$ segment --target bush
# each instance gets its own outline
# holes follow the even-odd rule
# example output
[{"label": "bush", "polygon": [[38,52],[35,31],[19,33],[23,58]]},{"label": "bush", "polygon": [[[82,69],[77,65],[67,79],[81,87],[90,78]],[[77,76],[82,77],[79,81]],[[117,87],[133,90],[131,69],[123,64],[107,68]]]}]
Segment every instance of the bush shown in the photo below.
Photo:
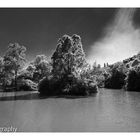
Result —
[{"label": "bush", "polygon": [[21,90],[26,91],[36,91],[37,89],[37,84],[32,81],[27,79],[22,79],[24,80],[18,81],[17,90],[19,91],[23,91]]},{"label": "bush", "polygon": [[116,72],[115,72],[111,75],[105,80],[105,88],[119,89],[121,89],[124,85],[125,74],[121,73],[121,72],[116,70]]},{"label": "bush", "polygon": [[126,87],[125,85],[126,89],[126,90],[131,91],[140,91],[140,66],[132,68],[131,68],[128,73],[126,79]]},{"label": "bush", "polygon": [[126,71],[127,71],[126,67],[121,63],[116,63],[118,64],[113,65],[111,69],[110,67],[110,72],[106,75],[105,79],[105,83],[104,84],[105,88],[119,89],[123,88],[123,87],[125,84]]},{"label": "bush", "polygon": [[50,96],[67,95],[84,96],[88,95],[92,95],[92,94],[97,92],[98,88],[97,90],[97,85],[91,82],[85,81],[80,80],[74,77],[69,78],[67,77],[63,78],[60,80],[56,79],[52,77],[48,77],[50,78],[44,78],[39,84],[38,89],[40,93],[40,95],[45,96]]}]

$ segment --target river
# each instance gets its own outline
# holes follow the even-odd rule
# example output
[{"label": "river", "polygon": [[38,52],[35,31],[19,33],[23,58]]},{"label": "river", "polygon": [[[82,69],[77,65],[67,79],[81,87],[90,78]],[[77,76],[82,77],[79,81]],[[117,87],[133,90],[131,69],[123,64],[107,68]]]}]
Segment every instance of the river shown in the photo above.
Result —
[{"label": "river", "polygon": [[122,90],[118,90],[100,89],[98,93],[91,97],[85,98],[53,98],[39,99],[36,93],[26,92],[18,92],[0,93],[0,127],[6,127],[11,126],[17,128],[17,131],[22,132],[131,132],[140,132],[140,92],[125,92]]}]

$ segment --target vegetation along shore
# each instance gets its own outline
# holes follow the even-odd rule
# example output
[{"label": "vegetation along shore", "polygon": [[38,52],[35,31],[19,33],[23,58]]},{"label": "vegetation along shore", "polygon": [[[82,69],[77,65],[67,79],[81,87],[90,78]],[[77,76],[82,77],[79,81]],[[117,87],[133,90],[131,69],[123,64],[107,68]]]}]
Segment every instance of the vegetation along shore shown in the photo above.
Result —
[{"label": "vegetation along shore", "polygon": [[53,54],[52,55],[50,61],[46,55],[42,54],[35,57],[33,61],[28,62],[26,58],[26,47],[23,46],[17,43],[10,43],[7,50],[3,56],[4,57],[0,57],[0,86],[2,91],[34,91],[38,90],[41,96],[56,96],[67,95],[86,96],[91,95],[98,92],[98,88],[123,89],[129,91],[140,91],[140,85],[139,87],[140,79],[140,53],[124,60],[120,62],[116,62],[115,64],[111,64],[105,63],[103,67],[95,62],[94,61],[92,65],[87,62],[85,54],[82,46],[81,37],[75,34],[71,36],[67,35],[63,36],[59,39]]}]

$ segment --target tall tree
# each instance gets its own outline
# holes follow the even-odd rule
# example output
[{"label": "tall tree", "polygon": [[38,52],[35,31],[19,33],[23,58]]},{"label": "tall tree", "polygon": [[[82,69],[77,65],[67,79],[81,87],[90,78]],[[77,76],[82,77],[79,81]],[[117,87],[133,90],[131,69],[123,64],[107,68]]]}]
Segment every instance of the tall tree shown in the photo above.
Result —
[{"label": "tall tree", "polygon": [[13,73],[14,76],[15,90],[17,90],[17,76],[20,69],[23,68],[24,65],[26,61],[25,56],[26,48],[24,46],[20,45],[17,43],[10,43],[8,47],[8,49],[5,54],[4,57],[4,68],[6,72]]},{"label": "tall tree", "polygon": [[60,94],[67,95],[88,95],[97,92],[97,87],[95,82],[90,80],[89,77],[90,77],[89,73],[90,69],[90,65],[86,62],[85,53],[84,53],[82,45],[80,36],[76,35],[71,36],[65,35],[63,37],[58,40],[58,44],[55,51],[52,56],[51,58],[52,62],[52,69],[51,76],[42,80],[39,84],[39,91],[42,95],[47,93],[49,95],[62,95]]},{"label": "tall tree", "polygon": [[60,39],[58,40],[58,44],[54,53],[51,59],[52,59],[52,63],[53,67],[52,72],[55,77],[61,77],[65,75],[75,74],[79,74],[81,71],[81,70],[87,63],[86,64],[85,54],[83,50],[80,36],[74,34],[72,37],[68,36],[69,35],[65,35]]}]

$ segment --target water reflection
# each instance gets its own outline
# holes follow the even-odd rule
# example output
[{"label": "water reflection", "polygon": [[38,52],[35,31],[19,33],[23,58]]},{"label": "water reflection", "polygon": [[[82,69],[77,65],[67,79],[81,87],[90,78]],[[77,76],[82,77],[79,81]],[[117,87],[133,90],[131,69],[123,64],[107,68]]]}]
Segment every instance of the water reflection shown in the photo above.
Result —
[{"label": "water reflection", "polygon": [[[114,90],[100,89],[99,93],[92,97],[86,98],[73,98],[75,99],[67,98],[54,98],[40,99],[37,94],[27,93],[9,93],[9,95],[1,95],[0,102],[0,127],[5,126],[11,125],[18,128],[18,131],[29,131],[34,132],[32,131],[55,132],[87,132],[106,131],[104,132],[111,131],[115,131],[120,132],[125,131],[140,131],[140,93],[136,92],[125,92],[122,90]],[[14,94],[18,97],[13,97]]]}]

